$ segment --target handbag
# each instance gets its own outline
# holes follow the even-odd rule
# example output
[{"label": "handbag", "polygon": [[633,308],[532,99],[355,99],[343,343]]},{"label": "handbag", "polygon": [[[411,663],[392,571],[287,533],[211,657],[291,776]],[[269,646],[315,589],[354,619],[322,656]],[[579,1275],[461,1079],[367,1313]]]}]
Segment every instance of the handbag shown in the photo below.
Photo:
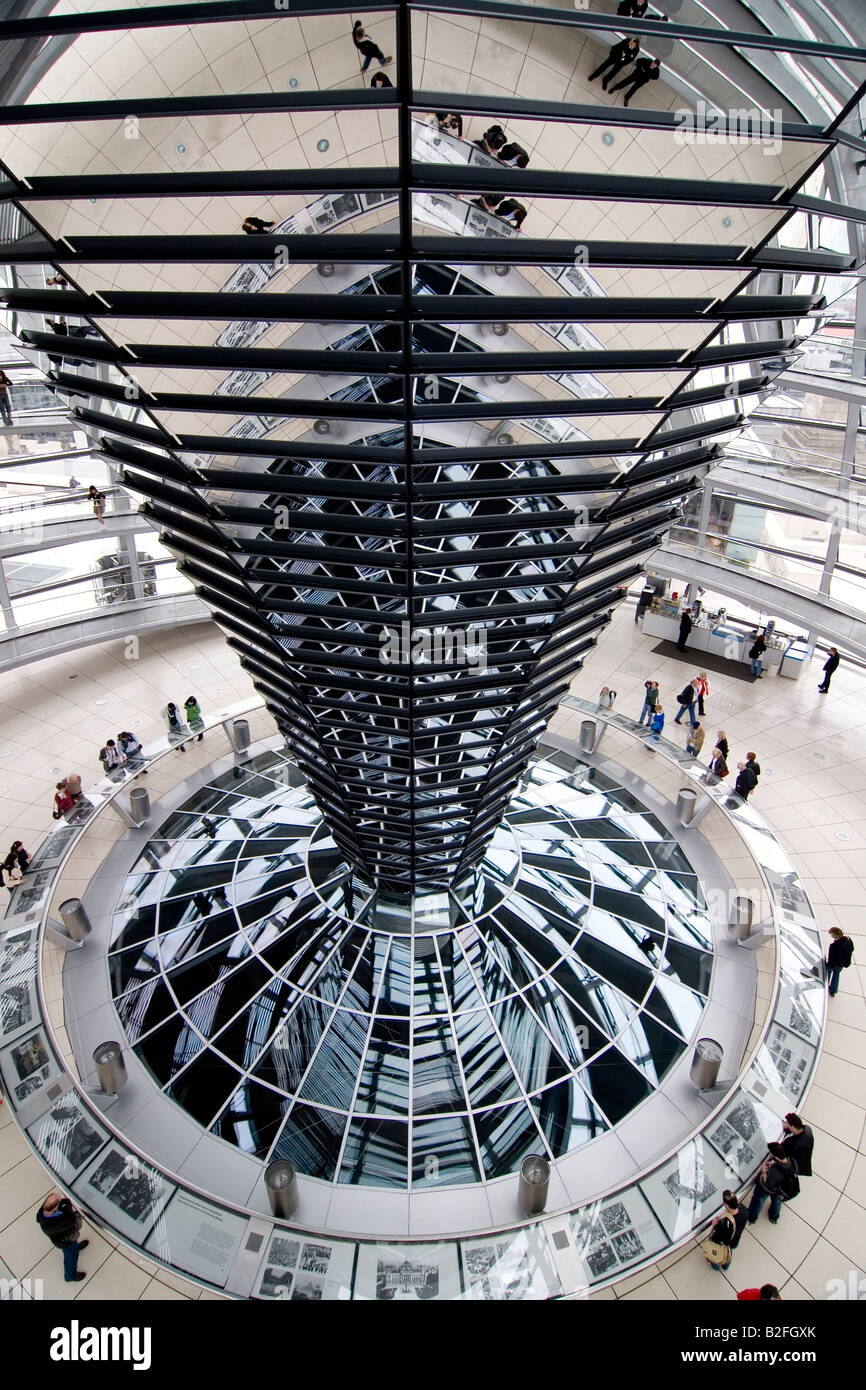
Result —
[{"label": "handbag", "polygon": [[709,1236],[702,1241],[700,1248],[707,1260],[713,1264],[722,1265],[728,1264],[733,1256],[730,1248],[715,1241]]}]

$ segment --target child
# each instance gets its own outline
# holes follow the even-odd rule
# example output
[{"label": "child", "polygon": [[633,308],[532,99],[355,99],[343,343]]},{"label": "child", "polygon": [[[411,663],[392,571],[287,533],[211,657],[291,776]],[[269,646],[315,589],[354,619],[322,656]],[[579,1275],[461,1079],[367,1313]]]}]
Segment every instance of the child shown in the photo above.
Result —
[{"label": "child", "polygon": [[654,741],[658,742],[664,727],[665,718],[662,704],[657,702],[651,723],[651,731],[650,736]]}]

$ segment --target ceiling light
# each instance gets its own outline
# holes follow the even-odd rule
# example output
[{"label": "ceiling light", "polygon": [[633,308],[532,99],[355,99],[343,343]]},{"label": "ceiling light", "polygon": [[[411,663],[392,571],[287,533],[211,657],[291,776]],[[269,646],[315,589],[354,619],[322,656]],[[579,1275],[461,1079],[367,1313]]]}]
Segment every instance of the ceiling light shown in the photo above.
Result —
[{"label": "ceiling light", "polygon": [[722,220],[722,226],[726,228],[732,227],[733,223],[733,219],[729,216],[725,216]]},{"label": "ceiling light", "polygon": [[299,80],[295,77],[291,77],[288,82],[288,86],[293,89],[297,88],[299,84]]},{"label": "ceiling light", "polygon": [[330,147],[330,143],[327,139],[323,138],[317,142],[317,150],[320,152],[326,152]]},{"label": "ceiling light", "polygon": [[317,266],[317,271],[321,278],[329,278],[334,275],[336,267],[333,263],[322,263]]},{"label": "ceiling light", "polygon": [[612,146],[615,142],[615,136],[610,132],[605,131],[602,136],[602,143],[608,146]]},{"label": "ceiling light", "polygon": [[325,419],[320,419],[315,421],[313,428],[315,432],[321,435],[328,435],[331,431],[331,422]]},{"label": "ceiling light", "polygon": [[181,155],[187,153],[187,147],[185,143],[181,142],[176,144],[176,152]]}]

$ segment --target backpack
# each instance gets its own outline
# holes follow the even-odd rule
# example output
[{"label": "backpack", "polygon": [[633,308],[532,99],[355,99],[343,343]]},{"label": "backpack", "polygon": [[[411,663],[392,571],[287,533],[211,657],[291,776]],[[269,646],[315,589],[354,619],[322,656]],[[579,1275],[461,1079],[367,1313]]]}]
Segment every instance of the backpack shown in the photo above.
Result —
[{"label": "backpack", "polygon": [[677,697],[678,702],[682,705],[686,705],[694,702],[695,697],[694,688],[690,682]]},{"label": "backpack", "polygon": [[798,1196],[800,1192],[800,1186],[796,1161],[791,1158],[792,1169],[785,1177],[779,1189],[782,1200],[787,1202]]},{"label": "backpack", "polygon": [[838,943],[846,952],[848,958],[841,962],[842,968],[848,968],[852,962],[854,951],[854,944],[852,940],[846,936],[843,936]]}]

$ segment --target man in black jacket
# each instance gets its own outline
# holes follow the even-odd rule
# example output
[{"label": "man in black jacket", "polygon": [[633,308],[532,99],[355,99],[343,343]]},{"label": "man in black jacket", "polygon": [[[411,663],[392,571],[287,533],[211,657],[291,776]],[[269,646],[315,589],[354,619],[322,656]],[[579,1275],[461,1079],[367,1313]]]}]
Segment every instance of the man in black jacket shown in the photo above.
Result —
[{"label": "man in black jacket", "polygon": [[799,1189],[793,1181],[797,1175],[797,1166],[795,1160],[787,1156],[781,1144],[771,1142],[768,1146],[768,1157],[762,1166],[754,1187],[748,1211],[748,1224],[754,1224],[757,1220],[765,1202],[770,1199],[770,1208],[769,1219],[774,1224],[778,1222],[783,1200],[790,1200]]},{"label": "man in black jacket", "polygon": [[754,771],[749,763],[738,763],[738,775],[735,784],[735,793],[745,801],[758,782]]},{"label": "man in black jacket", "polygon": [[618,15],[624,17],[641,18],[645,15],[648,8],[648,0],[620,0],[617,10]]},{"label": "man in black jacket", "polygon": [[677,643],[677,649],[682,652],[687,651],[687,640],[693,625],[690,614],[685,610],[680,618],[679,629],[679,633]]},{"label": "man in black jacket", "polygon": [[633,72],[627,77],[610,89],[612,93],[628,86],[630,90],[626,93],[623,106],[628,107],[630,101],[641,87],[660,77],[660,60],[643,57],[636,60]]},{"label": "man in black jacket", "polygon": [[818,688],[820,693],[827,693],[829,689],[831,677],[838,667],[840,663],[840,659],[838,651],[834,646],[830,650],[830,655],[823,668],[824,676],[822,681]]},{"label": "man in black jacket", "polygon": [[65,1282],[80,1282],[86,1278],[86,1273],[77,1270],[79,1252],[90,1243],[86,1240],[80,1242],[77,1238],[81,1228],[82,1218],[70,1199],[53,1192],[46,1198],[36,1217],[37,1223],[53,1244],[63,1252]]},{"label": "man in black jacket", "polygon": [[590,81],[594,80],[609,68],[612,69],[603,80],[603,89],[608,90],[608,83],[637,58],[640,50],[639,40],[635,38],[629,38],[621,41],[610,48],[607,58],[589,76]]},{"label": "man in black jacket", "polygon": [[828,993],[830,997],[835,997],[838,991],[840,974],[841,970],[850,966],[853,956],[853,941],[845,935],[839,927],[830,928],[831,943],[828,950],[827,961]]},{"label": "man in black jacket", "polygon": [[798,1176],[812,1176],[811,1158],[814,1146],[814,1137],[811,1128],[805,1124],[799,1115],[791,1111],[784,1118],[783,1126],[784,1136],[781,1142],[786,1155],[794,1160],[797,1166]]}]

